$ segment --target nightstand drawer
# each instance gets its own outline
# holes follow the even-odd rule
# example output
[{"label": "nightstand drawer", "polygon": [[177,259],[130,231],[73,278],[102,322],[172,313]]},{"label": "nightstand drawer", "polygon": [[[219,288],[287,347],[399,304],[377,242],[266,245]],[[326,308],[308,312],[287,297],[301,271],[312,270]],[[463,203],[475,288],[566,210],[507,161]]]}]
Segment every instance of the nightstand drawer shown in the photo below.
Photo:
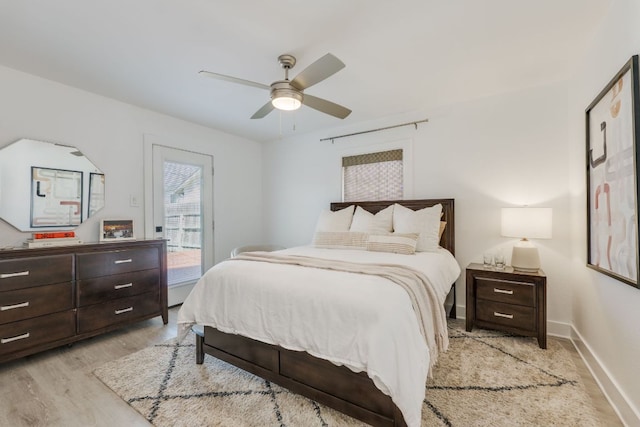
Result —
[{"label": "nightstand drawer", "polygon": [[508,304],[488,301],[484,301],[476,304],[476,316],[479,321],[489,322],[505,326],[533,331],[537,328],[535,321],[536,317],[534,308],[525,306]]},{"label": "nightstand drawer", "polygon": [[534,284],[492,278],[476,277],[476,298],[480,299],[532,307],[535,307],[535,288]]}]

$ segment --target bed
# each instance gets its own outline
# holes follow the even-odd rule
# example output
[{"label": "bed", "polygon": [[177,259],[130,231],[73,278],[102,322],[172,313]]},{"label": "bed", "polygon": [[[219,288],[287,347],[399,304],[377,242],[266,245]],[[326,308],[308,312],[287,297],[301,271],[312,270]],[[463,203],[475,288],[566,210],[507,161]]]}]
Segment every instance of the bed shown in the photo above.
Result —
[{"label": "bed", "polygon": [[[377,356],[380,346],[369,345],[367,340],[379,341],[374,335],[356,334],[350,352],[354,348],[363,353],[371,366],[359,366],[356,358],[329,355],[317,349],[326,346],[339,348],[341,344],[325,343],[325,338],[330,336],[337,341],[344,340],[340,334],[326,331],[340,317],[342,312],[334,311],[334,305],[339,306],[344,301],[336,299],[320,308],[312,306],[292,311],[311,312],[315,310],[326,310],[328,316],[313,325],[314,333],[308,334],[310,325],[305,326],[307,332],[282,332],[269,325],[278,323],[274,318],[285,316],[279,321],[281,325],[290,322],[291,328],[296,329],[297,322],[292,322],[288,311],[290,294],[309,292],[307,288],[288,288],[286,296],[273,290],[257,279],[252,278],[249,272],[254,269],[262,272],[263,277],[269,276],[267,268],[296,268],[296,274],[278,276],[278,282],[285,282],[289,276],[298,283],[313,281],[309,278],[322,275],[325,285],[320,292],[316,286],[314,297],[305,299],[315,303],[322,302],[325,294],[329,294],[339,280],[332,280],[339,277],[349,284],[354,280],[362,281],[361,275],[350,272],[338,272],[298,266],[268,266],[242,259],[238,261],[231,260],[218,264],[217,270],[239,270],[239,263],[243,263],[242,272],[236,273],[245,279],[244,287],[259,281],[252,291],[244,294],[242,308],[234,303],[233,294],[214,294],[217,301],[216,316],[227,316],[223,311],[238,309],[236,324],[230,327],[203,315],[199,317],[198,310],[211,310],[201,294],[188,298],[178,314],[178,323],[182,330],[195,323],[204,324],[204,331],[196,344],[196,361],[201,364],[205,354],[213,356],[374,426],[396,426],[417,425],[415,413],[409,413],[404,403],[406,399],[397,396],[402,393],[402,387],[396,387],[395,372],[385,377],[386,366],[369,359],[374,349]],[[389,357],[398,358],[388,370],[405,371],[398,374],[400,386],[415,364],[416,372],[423,368],[422,363],[429,364],[429,350],[426,357],[421,353],[424,340],[416,340],[414,329],[418,326],[409,301],[409,310],[404,307],[393,313],[394,329],[394,335],[407,336],[406,340],[398,339],[401,351],[394,349]],[[450,259],[455,252],[454,199],[426,199],[424,200],[360,202],[356,203],[331,203],[331,211],[338,212],[354,204],[374,214],[396,203],[413,210],[428,208],[438,204],[442,205],[442,221],[447,223],[439,243]],[[252,299],[252,294],[261,292],[272,292],[282,297],[284,309],[280,310],[265,310]],[[438,304],[444,304],[444,298],[449,292],[453,301],[449,316],[455,318],[455,280],[460,273],[456,262],[457,274],[448,273],[449,281],[444,292],[439,291]],[[277,257],[315,257],[323,249],[307,248],[295,248],[281,252]],[[376,277],[366,280],[375,292],[401,292],[385,279]],[[341,319],[344,329],[366,330],[356,322],[366,322],[366,315],[362,314],[363,320],[347,316]],[[390,259],[392,264],[403,255],[377,253],[373,259]],[[340,250],[332,251],[326,259],[334,258],[336,263],[343,254]],[[214,288],[204,285],[194,288],[193,294]],[[281,336],[297,335],[295,345]],[[268,325],[249,326],[244,330],[242,324],[254,322]],[[211,270],[200,279],[203,283],[209,280]],[[424,381],[420,386],[424,396]],[[411,421],[404,421],[408,413]],[[245,292],[246,288],[242,287],[238,292]],[[365,372],[373,365],[372,372]],[[363,251],[351,251],[354,255]],[[259,264],[261,270],[252,266]],[[388,297],[391,302],[394,297]]]}]

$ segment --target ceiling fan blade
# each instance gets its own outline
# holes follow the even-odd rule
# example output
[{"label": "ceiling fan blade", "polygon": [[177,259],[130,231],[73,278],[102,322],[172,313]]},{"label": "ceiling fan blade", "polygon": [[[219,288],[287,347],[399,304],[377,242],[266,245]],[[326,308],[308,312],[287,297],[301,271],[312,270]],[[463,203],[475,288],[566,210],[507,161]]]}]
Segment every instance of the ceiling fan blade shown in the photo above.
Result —
[{"label": "ceiling fan blade", "polygon": [[247,80],[225,75],[204,70],[200,70],[199,74],[216,79],[230,82],[258,88],[270,90],[270,86],[260,83]]},{"label": "ceiling fan blade", "polygon": [[341,119],[346,118],[352,111],[347,108],[321,98],[316,97],[306,94],[304,94],[302,103],[310,107],[319,111]]},{"label": "ceiling fan blade", "polygon": [[258,110],[251,118],[252,119],[259,119],[264,117],[268,114],[275,108],[272,104],[270,100]]},{"label": "ceiling fan blade", "polygon": [[301,72],[291,81],[291,85],[300,90],[303,90],[329,77],[344,68],[345,64],[333,55],[328,53],[310,65]]}]

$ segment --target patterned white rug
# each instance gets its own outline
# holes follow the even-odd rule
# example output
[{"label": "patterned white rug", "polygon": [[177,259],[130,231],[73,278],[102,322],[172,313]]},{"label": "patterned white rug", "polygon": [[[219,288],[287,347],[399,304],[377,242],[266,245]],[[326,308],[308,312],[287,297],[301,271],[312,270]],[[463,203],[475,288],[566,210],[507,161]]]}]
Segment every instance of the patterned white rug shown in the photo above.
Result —
[{"label": "patterned white rug", "polygon": [[[536,339],[510,336],[502,333],[477,329],[470,333],[465,332],[463,322],[453,321],[449,323],[450,349],[440,358],[432,379],[426,384],[422,426],[600,426],[596,414],[569,354],[556,340],[549,340],[547,350],[539,349]],[[93,373],[155,426],[305,426],[363,426],[360,422],[207,355],[203,366],[195,363],[194,337],[190,336],[179,344],[174,340],[148,348],[102,366]]]}]

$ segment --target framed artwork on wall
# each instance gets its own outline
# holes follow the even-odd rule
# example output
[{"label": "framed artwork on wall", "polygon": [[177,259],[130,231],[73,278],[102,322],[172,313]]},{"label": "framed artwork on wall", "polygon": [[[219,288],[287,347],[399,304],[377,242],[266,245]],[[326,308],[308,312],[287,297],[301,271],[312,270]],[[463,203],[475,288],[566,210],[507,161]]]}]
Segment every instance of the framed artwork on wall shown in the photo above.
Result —
[{"label": "framed artwork on wall", "polygon": [[66,170],[31,166],[31,213],[30,224],[31,228],[48,227],[59,227],[78,226],[82,221],[82,187],[83,173],[80,171]]},{"label": "framed artwork on wall", "polygon": [[586,110],[587,228],[587,266],[635,287],[639,287],[638,278],[639,255],[638,250],[638,128],[640,124],[638,73],[638,56],[634,55],[622,68],[598,95]]},{"label": "framed artwork on wall", "polygon": [[111,241],[130,240],[134,240],[134,222],[130,219],[125,219],[121,220],[100,220],[100,241]]}]

